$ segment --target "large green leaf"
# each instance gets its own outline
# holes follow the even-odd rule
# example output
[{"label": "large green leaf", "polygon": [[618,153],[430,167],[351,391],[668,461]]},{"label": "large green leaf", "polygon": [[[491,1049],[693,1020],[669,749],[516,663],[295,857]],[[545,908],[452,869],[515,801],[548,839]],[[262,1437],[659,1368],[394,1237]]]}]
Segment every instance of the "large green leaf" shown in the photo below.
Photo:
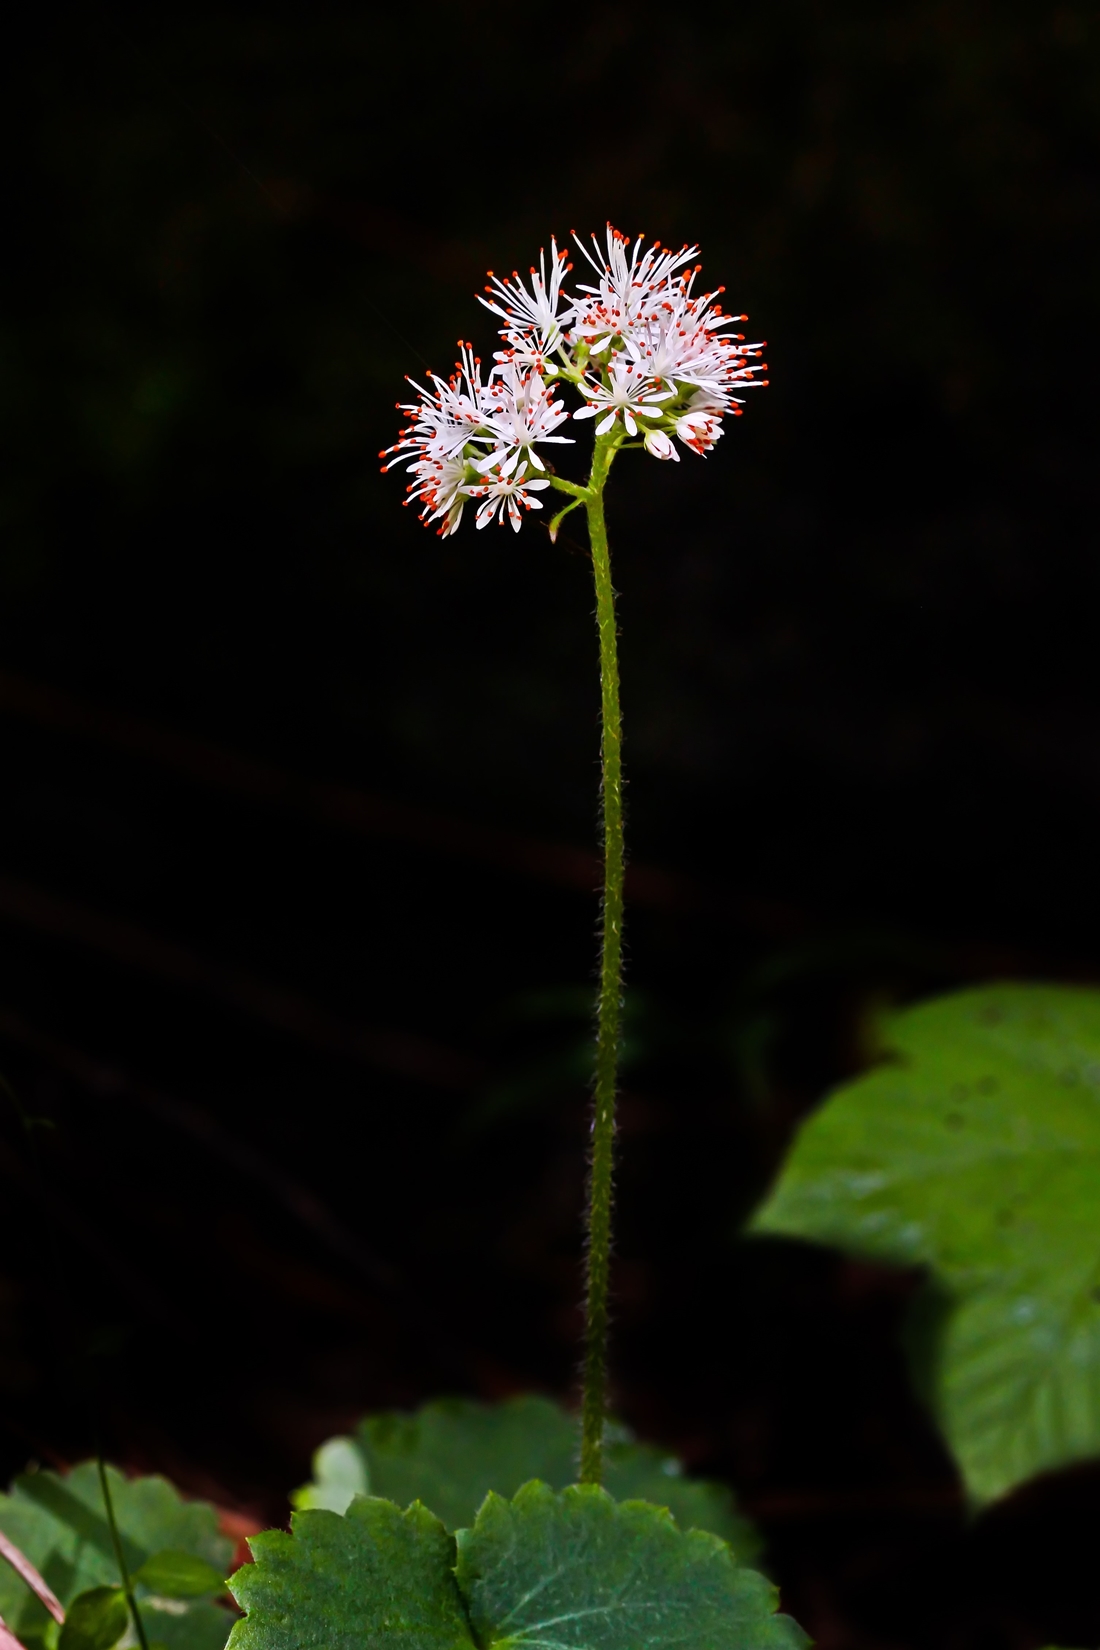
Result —
[{"label": "large green leaf", "polygon": [[456,1539],[419,1503],[402,1512],[389,1501],[359,1496],[343,1517],[326,1510],[299,1512],[293,1519],[293,1534],[267,1533],[251,1542],[256,1563],[237,1572],[229,1584],[247,1616],[234,1627],[228,1650],[363,1650],[482,1650],[513,1643],[565,1650],[662,1650],[687,1644],[699,1650],[800,1650],[806,1639],[792,1620],[775,1614],[776,1592],[762,1576],[737,1564],[727,1545],[708,1533],[680,1531],[667,1511],[638,1502],[618,1503],[595,1487],[573,1487],[559,1493],[533,1482],[508,1501],[490,1494],[471,1529],[461,1530]]},{"label": "large green leaf", "polygon": [[808,1237],[881,1261],[930,1266],[939,1294],[940,1310],[925,1313],[922,1381],[975,1500],[989,1499],[1041,1471],[1100,1453],[1100,994],[1087,989],[1009,985],[964,991],[899,1013],[887,1030],[893,1061],[839,1090],[803,1126],[776,1188],[753,1222],[755,1230]]},{"label": "large green leaf", "polygon": [[[363,1420],[354,1439],[332,1439],[314,1457],[314,1481],[292,1497],[298,1509],[323,1507],[342,1513],[356,1493],[371,1493],[405,1505],[420,1499],[452,1530],[471,1523],[490,1489],[507,1498],[535,1477],[559,1490],[576,1479],[578,1440],[576,1419],[547,1399],[526,1396],[490,1406],[456,1399],[433,1402],[412,1415],[387,1413]],[[615,1497],[644,1499],[669,1508],[682,1526],[706,1529],[728,1541],[742,1560],[755,1556],[762,1543],[753,1525],[737,1513],[731,1492],[720,1484],[685,1477],[678,1461],[659,1450],[632,1441],[622,1429],[613,1429],[606,1453],[605,1485]]]},{"label": "large green leaf", "polygon": [[777,1591],[762,1575],[737,1564],[726,1544],[702,1531],[681,1532],[667,1511],[638,1501],[618,1503],[595,1486],[575,1486],[558,1493],[539,1483],[526,1485],[511,1502],[489,1495],[472,1529],[458,1532],[457,1576],[479,1646],[528,1645],[555,1650],[653,1650],[688,1644],[703,1650],[797,1650],[808,1641],[792,1619],[775,1614]]},{"label": "large green leaf", "polygon": [[[96,1587],[114,1585],[119,1579],[95,1463],[88,1461],[64,1476],[44,1470],[17,1478],[8,1494],[0,1496],[0,1527],[31,1560],[66,1608],[78,1595]],[[221,1576],[232,1556],[232,1543],[218,1533],[216,1510],[207,1503],[183,1500],[165,1479],[158,1477],[128,1479],[109,1466],[111,1494],[128,1567],[133,1575],[153,1556],[168,1550],[202,1560]],[[139,1584],[137,1591],[149,1638],[173,1650],[223,1650],[231,1620],[225,1610],[203,1599],[185,1602],[164,1598]],[[29,1650],[54,1650],[59,1629],[15,1572],[0,1562],[0,1614]]]}]

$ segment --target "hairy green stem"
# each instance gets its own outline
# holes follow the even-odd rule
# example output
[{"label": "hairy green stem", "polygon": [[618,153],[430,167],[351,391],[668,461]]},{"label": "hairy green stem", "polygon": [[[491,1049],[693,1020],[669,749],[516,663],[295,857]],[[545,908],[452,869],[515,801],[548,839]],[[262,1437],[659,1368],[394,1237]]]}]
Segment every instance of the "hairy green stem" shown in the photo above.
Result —
[{"label": "hairy green stem", "polygon": [[588,1205],[586,1315],[580,1481],[597,1485],[601,1481],[607,1381],[607,1354],[616,1088],[621,1024],[624,851],[621,749],[621,723],[615,604],[603,503],[603,490],[616,448],[613,439],[596,443],[586,505],[594,575],[600,652],[601,704],[602,813],[604,842],[604,879],[591,1160]]},{"label": "hairy green stem", "polygon": [[137,1605],[114,1512],[113,1504],[102,1451],[97,1456],[98,1474],[110,1533],[122,1587],[134,1624],[141,1650],[150,1650],[144,1624]]}]

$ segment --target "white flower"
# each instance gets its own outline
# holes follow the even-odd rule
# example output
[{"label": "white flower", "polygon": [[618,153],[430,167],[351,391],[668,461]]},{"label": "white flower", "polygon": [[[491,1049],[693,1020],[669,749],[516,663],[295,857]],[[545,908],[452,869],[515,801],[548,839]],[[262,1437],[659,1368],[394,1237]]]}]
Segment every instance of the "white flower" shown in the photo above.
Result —
[{"label": "white flower", "polygon": [[739,415],[739,408],[731,409],[726,399],[711,394],[704,390],[697,390],[690,399],[685,410],[676,420],[676,434],[681,441],[701,456],[705,456],[723,434],[721,420],[725,413],[732,410],[735,416]]},{"label": "white flower", "polygon": [[700,318],[690,299],[677,302],[665,301],[657,311],[638,320],[624,339],[625,352],[640,370],[656,380],[682,383],[717,391],[745,368],[745,360],[732,339],[714,333],[712,328],[727,319],[719,315]]},{"label": "white flower", "polygon": [[653,456],[662,460],[671,460],[679,462],[679,456],[673,443],[668,435],[662,431],[650,429],[646,431],[644,439],[645,449]]},{"label": "white flower", "polygon": [[643,236],[638,236],[632,248],[624,235],[607,223],[605,257],[595,237],[591,236],[595,258],[573,232],[577,245],[599,278],[599,286],[580,285],[576,307],[576,334],[588,340],[591,353],[596,354],[606,349],[614,337],[627,335],[632,327],[646,316],[672,288],[674,273],[698,251],[697,247],[683,247],[678,253],[660,249],[660,241],[642,252]]},{"label": "white flower", "polygon": [[490,451],[474,465],[482,474],[499,465],[502,476],[511,474],[521,457],[529,459],[536,469],[544,471],[545,465],[534,449],[534,442],[573,444],[572,439],[554,435],[553,431],[570,416],[568,410],[553,398],[556,386],[545,384],[535,369],[524,372],[515,360],[508,360],[493,369],[495,378],[490,387],[492,402],[483,419],[484,434],[477,438],[490,444]]},{"label": "white flower", "polygon": [[503,280],[488,271],[491,283],[485,289],[491,296],[487,299],[478,294],[478,301],[506,323],[500,332],[507,341],[522,348],[529,340],[548,353],[561,343],[563,329],[573,317],[572,303],[559,313],[562,278],[572,267],[566,252],[559,252],[552,236],[550,268],[547,274],[545,249],[540,250],[540,268],[530,267],[531,291],[524,286],[518,272],[514,270],[511,282]]},{"label": "white flower", "polygon": [[632,362],[619,357],[612,360],[605,369],[611,384],[607,385],[586,378],[580,386],[588,404],[574,413],[574,418],[579,420],[604,414],[594,431],[598,437],[612,428],[617,418],[621,416],[628,435],[636,436],[638,428],[635,417],[658,417],[662,411],[660,403],[674,396],[675,390],[658,390],[651,379],[637,370]]},{"label": "white flower", "polygon": [[410,378],[406,380],[420,393],[420,403],[398,404],[398,410],[411,414],[414,421],[399,432],[398,442],[378,455],[385,457],[395,453],[383,471],[403,462],[406,452],[415,455],[409,463],[414,464],[424,457],[445,460],[461,452],[467,443],[477,439],[477,431],[483,426],[492,402],[492,385],[481,381],[481,359],[472,355],[472,345],[460,344],[461,357],[450,379],[444,381],[434,374],[429,375],[434,391],[427,390]]},{"label": "white flower", "polygon": [[421,500],[420,520],[427,524],[444,516],[444,524],[436,531],[442,536],[448,536],[457,529],[468,492],[464,487],[467,471],[466,461],[460,456],[441,459],[425,456],[410,464],[409,469],[414,478],[406,488],[406,497],[403,502],[406,506]]},{"label": "white flower", "polygon": [[533,491],[548,488],[551,484],[545,479],[525,480],[525,473],[527,466],[524,461],[510,477],[499,474],[486,483],[469,487],[469,496],[483,499],[476,513],[476,528],[483,529],[498,515],[499,523],[503,526],[506,512],[514,531],[518,532],[522,523],[520,506],[527,510],[543,508],[540,501],[527,495]]}]

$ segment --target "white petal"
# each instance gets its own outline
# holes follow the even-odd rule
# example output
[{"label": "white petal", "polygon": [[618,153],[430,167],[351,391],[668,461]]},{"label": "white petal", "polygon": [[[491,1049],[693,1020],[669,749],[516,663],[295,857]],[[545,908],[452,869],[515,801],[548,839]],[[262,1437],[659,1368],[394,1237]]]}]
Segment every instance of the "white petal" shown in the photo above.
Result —
[{"label": "white petal", "polygon": [[628,434],[632,437],[636,436],[638,432],[638,427],[630,409],[626,408],[624,411],[624,423]]},{"label": "white petal", "polygon": [[545,465],[533,447],[528,449],[529,455],[532,463],[539,471],[545,471]]},{"label": "white petal", "polygon": [[583,407],[575,411],[572,416],[575,420],[579,420],[597,416],[601,412],[602,408],[599,404],[590,403]]},{"label": "white petal", "polygon": [[595,428],[595,435],[598,436],[608,432],[614,425],[616,415],[613,409]]}]

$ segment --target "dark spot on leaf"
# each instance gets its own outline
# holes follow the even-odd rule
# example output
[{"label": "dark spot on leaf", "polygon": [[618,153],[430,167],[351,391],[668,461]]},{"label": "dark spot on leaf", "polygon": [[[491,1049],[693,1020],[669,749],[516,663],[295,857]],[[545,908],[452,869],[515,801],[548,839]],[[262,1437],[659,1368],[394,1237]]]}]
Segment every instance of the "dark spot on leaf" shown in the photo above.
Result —
[{"label": "dark spot on leaf", "polygon": [[989,1005],[980,1010],[978,1017],[981,1023],[989,1025],[999,1024],[1003,1019],[1003,1011],[995,1005]]},{"label": "dark spot on leaf", "polygon": [[996,1224],[1002,1227],[1007,1227],[1013,1224],[1015,1220],[1015,1215],[1013,1211],[1009,1209],[1000,1209],[996,1215]]},{"label": "dark spot on leaf", "polygon": [[986,1076],[979,1080],[976,1086],[978,1092],[984,1095],[990,1095],[998,1091],[1000,1085],[996,1078],[992,1076]]},{"label": "dark spot on leaf", "polygon": [[945,1122],[949,1128],[956,1129],[963,1127],[964,1123],[964,1119],[960,1113],[956,1112],[951,1112],[946,1115]]},{"label": "dark spot on leaf", "polygon": [[969,1090],[967,1086],[963,1084],[954,1084],[951,1090],[951,1097],[956,1103],[964,1101],[969,1097]]},{"label": "dark spot on leaf", "polygon": [[1095,1285],[1089,1292],[1091,1297],[1094,1302],[1100,1303],[1100,1285]]},{"label": "dark spot on leaf", "polygon": [[1073,1067],[1068,1067],[1060,1074],[1060,1082],[1065,1086],[1074,1086],[1080,1079],[1079,1073],[1077,1069]]}]

